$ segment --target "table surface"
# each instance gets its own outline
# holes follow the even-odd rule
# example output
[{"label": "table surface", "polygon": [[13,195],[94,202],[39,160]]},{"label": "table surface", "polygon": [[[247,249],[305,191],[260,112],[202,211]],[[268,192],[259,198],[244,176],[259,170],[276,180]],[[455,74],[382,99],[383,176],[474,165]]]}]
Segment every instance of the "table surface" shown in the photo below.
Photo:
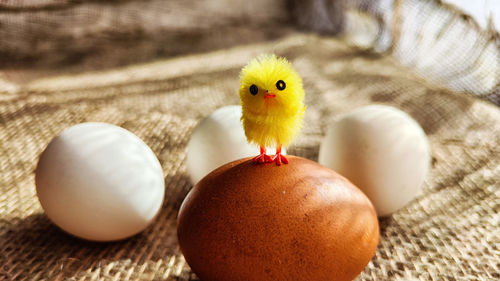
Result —
[{"label": "table surface", "polygon": [[[325,133],[326,126],[339,115],[360,106],[376,103],[395,106],[410,114],[420,123],[429,137],[432,153],[432,170],[424,186],[424,193],[392,216],[380,220],[381,238],[377,253],[357,280],[495,280],[500,278],[500,187],[500,109],[491,103],[430,85],[391,58],[358,51],[339,40],[296,33],[279,40],[248,45],[107,70],[74,74],[36,77],[11,91],[0,93],[0,114],[0,280],[154,280],[196,280],[179,251],[176,235],[176,215],[183,198],[192,186],[186,173],[186,146],[191,132],[198,121],[220,107],[239,103],[237,92],[239,71],[244,64],[260,53],[271,52],[288,57],[304,79],[307,107],[303,132],[289,149],[289,153],[317,161],[319,144]],[[91,243],[74,238],[62,232],[47,219],[36,197],[34,183],[34,171],[39,154],[53,137],[69,126],[86,121],[101,121],[124,127],[143,139],[159,158],[165,175],[166,193],[163,207],[155,222],[141,234],[127,240],[113,243]]]}]

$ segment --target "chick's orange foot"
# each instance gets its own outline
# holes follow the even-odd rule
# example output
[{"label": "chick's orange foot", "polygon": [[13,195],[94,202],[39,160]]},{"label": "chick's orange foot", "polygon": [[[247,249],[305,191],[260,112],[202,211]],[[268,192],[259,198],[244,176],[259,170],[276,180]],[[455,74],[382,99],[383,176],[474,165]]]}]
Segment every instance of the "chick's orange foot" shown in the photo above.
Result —
[{"label": "chick's orange foot", "polygon": [[272,157],[266,154],[266,149],[262,147],[260,149],[260,155],[257,156],[252,159],[254,163],[262,164],[267,163],[273,162]]},{"label": "chick's orange foot", "polygon": [[264,154],[261,154],[253,158],[253,162],[259,164],[261,164],[273,162],[272,157],[268,155]]},{"label": "chick's orange foot", "polygon": [[280,166],[282,164],[288,164],[289,162],[287,158],[283,155],[282,156],[281,152],[277,152],[276,155],[272,156],[271,161],[271,162],[275,162],[277,166]]}]

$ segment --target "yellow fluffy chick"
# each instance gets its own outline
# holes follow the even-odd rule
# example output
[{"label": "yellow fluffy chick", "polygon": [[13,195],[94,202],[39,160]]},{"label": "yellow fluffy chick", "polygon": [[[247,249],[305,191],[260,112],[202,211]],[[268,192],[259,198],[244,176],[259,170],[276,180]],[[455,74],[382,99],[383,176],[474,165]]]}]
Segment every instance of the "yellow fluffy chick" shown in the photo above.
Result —
[{"label": "yellow fluffy chick", "polygon": [[[282,146],[287,146],[299,132],[302,126],[305,107],[303,102],[304,98],[304,92],[301,78],[291,64],[284,58],[273,55],[261,55],[253,60],[242,69],[240,76],[240,87],[239,92],[242,108],[242,121],[247,140],[260,146],[260,155],[254,158],[254,162],[261,163],[274,162],[278,165],[289,162],[281,153]],[[266,148],[270,146],[276,146],[276,155],[272,156],[266,155]]]}]

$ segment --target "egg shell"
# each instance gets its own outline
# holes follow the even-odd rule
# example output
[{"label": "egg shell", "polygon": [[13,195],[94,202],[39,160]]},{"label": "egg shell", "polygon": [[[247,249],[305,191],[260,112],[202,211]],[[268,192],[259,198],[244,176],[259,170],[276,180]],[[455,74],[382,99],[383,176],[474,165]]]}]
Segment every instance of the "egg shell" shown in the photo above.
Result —
[{"label": "egg shell", "polygon": [[110,241],[123,239],[141,232],[151,223],[161,208],[164,195],[164,180],[161,165],[149,147],[135,135],[125,129],[105,123],[82,123],[67,129],[52,140],[41,155],[37,166],[35,179],[38,198],[47,216],[58,226],[65,231],[77,237],[95,241]]},{"label": "egg shell", "polygon": [[201,280],[211,281],[294,280],[320,281],[351,280],[361,272],[375,253],[379,238],[379,229],[376,213],[371,203],[363,193],[347,180],[333,171],[309,160],[289,155],[290,164],[279,166],[272,164],[255,164],[249,159],[243,159],[224,165],[203,178],[189,193],[182,204],[178,217],[178,237],[181,250],[191,268]]},{"label": "egg shell", "polygon": [[[187,169],[190,179],[193,184],[198,182],[202,178],[215,169],[224,164],[246,157],[255,156],[259,154],[259,147],[248,143],[243,128],[241,121],[242,111],[241,106],[234,105],[219,108],[200,122],[194,129],[187,146]],[[275,148],[268,148],[268,154],[274,154]],[[281,153],[286,154],[286,149],[283,149]]]},{"label": "egg shell", "polygon": [[347,178],[362,190],[370,199],[374,205],[379,216],[386,216],[403,207],[421,192],[422,185],[428,173],[430,165],[430,153],[429,144],[424,132],[417,122],[404,112],[393,107],[380,105],[369,105],[355,110],[342,116],[327,129],[326,136],[320,147],[319,158],[319,163],[333,169]]}]

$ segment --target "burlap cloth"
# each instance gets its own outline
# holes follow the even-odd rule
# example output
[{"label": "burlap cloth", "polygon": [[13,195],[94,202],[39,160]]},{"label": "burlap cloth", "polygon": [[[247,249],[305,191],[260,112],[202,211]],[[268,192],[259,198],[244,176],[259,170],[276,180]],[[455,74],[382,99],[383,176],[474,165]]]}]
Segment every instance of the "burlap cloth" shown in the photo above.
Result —
[{"label": "burlap cloth", "polygon": [[[205,116],[222,106],[238,103],[238,72],[247,61],[262,52],[275,52],[290,59],[304,78],[307,108],[303,132],[288,152],[317,161],[319,145],[328,124],[337,116],[359,106],[375,103],[393,105],[409,113],[422,125],[430,140],[432,151],[432,170],[424,186],[424,194],[390,217],[381,220],[381,241],[376,255],[358,280],[500,280],[500,109],[491,103],[429,85],[390,58],[357,51],[338,40],[300,34],[296,34],[273,42],[255,44],[99,72],[36,79],[14,91],[4,91],[0,96],[0,280],[197,280],[179,252],[176,235],[176,218],[178,209],[185,195],[192,186],[186,173],[186,145],[193,127]],[[112,243],[91,243],[71,237],[54,226],[43,213],[35,194],[34,171],[38,156],[52,138],[66,127],[85,121],[102,121],[124,127],[142,138],[158,156],[165,174],[166,196],[160,215],[146,231],[128,240]]]}]

